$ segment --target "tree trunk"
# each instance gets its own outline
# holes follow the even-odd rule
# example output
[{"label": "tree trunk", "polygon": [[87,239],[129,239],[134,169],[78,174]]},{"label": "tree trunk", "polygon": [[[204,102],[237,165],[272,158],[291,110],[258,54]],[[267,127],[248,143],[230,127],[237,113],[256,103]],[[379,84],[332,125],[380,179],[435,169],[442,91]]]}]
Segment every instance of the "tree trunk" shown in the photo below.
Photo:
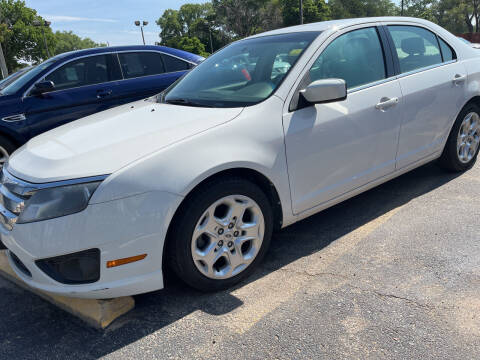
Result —
[{"label": "tree trunk", "polygon": [[473,3],[473,13],[472,15],[475,20],[475,32],[478,33],[479,31],[479,23],[478,23],[480,15],[479,12],[479,2],[478,0],[474,0]]},{"label": "tree trunk", "polygon": [[465,20],[468,30],[469,33],[473,33],[473,26],[472,21],[473,17],[470,17],[467,12],[465,15]]}]

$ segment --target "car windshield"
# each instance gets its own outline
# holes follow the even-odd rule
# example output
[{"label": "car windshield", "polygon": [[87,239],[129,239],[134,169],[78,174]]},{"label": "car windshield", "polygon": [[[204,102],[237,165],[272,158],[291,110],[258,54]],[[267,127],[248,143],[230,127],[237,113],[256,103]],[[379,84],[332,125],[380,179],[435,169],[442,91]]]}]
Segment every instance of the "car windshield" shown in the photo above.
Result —
[{"label": "car windshield", "polygon": [[267,36],[244,40],[231,44],[208,58],[180,80],[167,89],[161,97],[161,101],[166,103],[190,106],[211,107],[241,107],[253,105],[262,101],[269,97],[278,87],[305,50],[321,32],[299,32],[295,33]]},{"label": "car windshield", "polygon": [[10,84],[12,83],[24,74],[32,69],[32,67],[30,66],[25,68],[24,68],[10,75],[6,78],[4,80],[0,81],[0,90],[6,87]]},{"label": "car windshield", "polygon": [[3,89],[1,90],[0,95],[11,95],[16,93],[26,85],[30,80],[34,78],[40,73],[51,65],[57,60],[54,59],[50,59],[36,66],[29,71],[25,73],[13,82]]}]

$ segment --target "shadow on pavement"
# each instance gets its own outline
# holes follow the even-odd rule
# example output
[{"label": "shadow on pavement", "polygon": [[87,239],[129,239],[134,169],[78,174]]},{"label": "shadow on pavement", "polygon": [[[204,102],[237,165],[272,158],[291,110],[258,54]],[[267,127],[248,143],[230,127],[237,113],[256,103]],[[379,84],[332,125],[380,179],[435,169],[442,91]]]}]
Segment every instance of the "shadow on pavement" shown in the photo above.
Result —
[{"label": "shadow on pavement", "polygon": [[[96,358],[110,353],[174,323],[191,313],[198,310],[214,315],[226,314],[241,306],[243,302],[227,291],[211,294],[204,294],[193,290],[170,278],[165,290],[136,296],[136,309],[119,320],[104,332],[93,330],[76,319],[35,296],[9,284],[0,286],[0,306],[2,310],[0,325],[0,358],[28,358],[55,357],[61,358],[80,357]],[[241,286],[258,279],[298,259],[320,251],[334,241],[389,211],[433,190],[454,179],[459,175],[446,173],[434,164],[429,164],[405,175],[291,226],[274,235],[271,247],[261,268]]]}]

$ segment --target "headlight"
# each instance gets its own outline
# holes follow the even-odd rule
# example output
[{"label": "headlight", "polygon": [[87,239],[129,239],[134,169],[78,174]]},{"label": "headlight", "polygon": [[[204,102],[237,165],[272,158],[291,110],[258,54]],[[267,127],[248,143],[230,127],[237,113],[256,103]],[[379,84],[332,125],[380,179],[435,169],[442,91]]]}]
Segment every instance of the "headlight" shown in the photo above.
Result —
[{"label": "headlight", "polygon": [[18,224],[40,221],[73,214],[81,211],[86,208],[91,197],[101,182],[94,182],[42,189],[36,192],[26,201],[25,206],[17,221]]}]

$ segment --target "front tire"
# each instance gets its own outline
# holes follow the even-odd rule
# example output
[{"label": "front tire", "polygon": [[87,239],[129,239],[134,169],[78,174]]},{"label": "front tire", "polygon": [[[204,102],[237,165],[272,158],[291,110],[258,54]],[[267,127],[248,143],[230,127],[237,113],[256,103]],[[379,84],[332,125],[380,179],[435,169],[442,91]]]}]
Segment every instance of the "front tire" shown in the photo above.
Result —
[{"label": "front tire", "polygon": [[180,210],[173,223],[167,246],[167,256],[172,268],[179,278],[192,287],[202,291],[216,291],[228,288],[248,277],[263,259],[271,240],[273,225],[273,213],[270,202],[261,189],[256,184],[241,178],[232,177],[215,179],[202,185],[187,199],[187,203]]},{"label": "front tire", "polygon": [[440,165],[446,169],[453,172],[462,172],[471,168],[475,163],[479,152],[480,136],[480,108],[474,104],[468,104],[461,112],[457,118],[453,126],[440,160]]},{"label": "front tire", "polygon": [[16,149],[15,145],[7,138],[1,135],[0,136],[0,170],[6,162],[7,162],[9,157]]}]

